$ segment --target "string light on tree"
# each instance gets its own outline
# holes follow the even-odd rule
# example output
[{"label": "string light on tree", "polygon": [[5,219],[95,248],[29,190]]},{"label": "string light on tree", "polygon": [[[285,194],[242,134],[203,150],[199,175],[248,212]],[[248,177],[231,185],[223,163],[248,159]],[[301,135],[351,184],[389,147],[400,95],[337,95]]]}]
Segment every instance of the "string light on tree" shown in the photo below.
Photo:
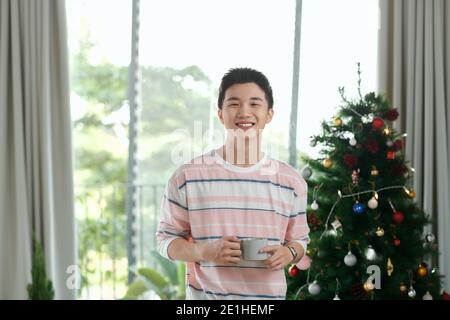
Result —
[{"label": "string light on tree", "polygon": [[329,158],[325,158],[323,161],[323,166],[328,169],[332,167],[333,163],[333,161]]},{"label": "string light on tree", "polygon": [[[394,264],[393,266],[392,262],[390,258],[388,258],[387,263],[387,270],[388,276],[391,276],[394,270]],[[406,291],[406,286],[405,289]]]},{"label": "string light on tree", "polygon": [[349,144],[352,146],[356,146],[357,142],[357,140],[353,137],[352,136],[349,140]]}]

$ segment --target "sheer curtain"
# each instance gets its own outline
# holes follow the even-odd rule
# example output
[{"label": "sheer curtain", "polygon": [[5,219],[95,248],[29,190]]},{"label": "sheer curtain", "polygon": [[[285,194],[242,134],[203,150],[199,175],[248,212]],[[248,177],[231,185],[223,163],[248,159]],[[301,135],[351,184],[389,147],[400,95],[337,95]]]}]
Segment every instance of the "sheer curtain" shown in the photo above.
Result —
[{"label": "sheer curtain", "polygon": [[446,290],[450,290],[450,191],[449,187],[450,173],[450,113],[448,109],[450,96],[450,2],[443,0],[398,0],[394,1],[380,0],[381,23],[379,33],[379,92],[385,92],[393,105],[400,109],[401,119],[397,124],[397,129],[408,134],[406,141],[406,156],[415,169],[414,187],[417,192],[417,203],[436,220],[430,231],[437,233],[440,254],[439,261],[440,272],[446,276],[444,280]]},{"label": "sheer curtain", "polygon": [[64,1],[54,0],[27,1],[23,0],[1,0],[0,6],[0,211],[0,299],[27,299],[26,285],[31,281],[31,262],[32,254],[31,237],[33,230],[44,246],[47,274],[53,282],[56,299],[75,299],[76,292],[66,286],[68,267],[76,264],[75,251],[73,201],[71,127],[69,101],[69,90],[66,33],[65,6]]}]

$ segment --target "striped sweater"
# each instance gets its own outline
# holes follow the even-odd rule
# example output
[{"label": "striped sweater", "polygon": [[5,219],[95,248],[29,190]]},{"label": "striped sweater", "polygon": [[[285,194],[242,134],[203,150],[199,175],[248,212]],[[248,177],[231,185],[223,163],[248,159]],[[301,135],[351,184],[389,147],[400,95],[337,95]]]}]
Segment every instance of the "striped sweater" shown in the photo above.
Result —
[{"label": "striped sweater", "polygon": [[[227,162],[213,150],[205,154],[193,159],[176,170],[169,180],[161,203],[160,222],[157,234],[159,253],[170,260],[167,250],[170,243],[179,236],[195,242],[213,241],[227,235],[234,235],[240,238],[264,237],[268,239],[269,245],[286,243],[292,241],[297,241],[306,249],[306,245],[309,241],[309,229],[306,218],[307,192],[307,184],[295,169],[285,163],[266,156],[252,167],[239,167]],[[237,266],[225,266],[207,262],[188,262],[186,268],[186,299],[285,299],[286,291],[286,280],[283,270],[273,271],[267,269],[261,261],[241,261]]]}]

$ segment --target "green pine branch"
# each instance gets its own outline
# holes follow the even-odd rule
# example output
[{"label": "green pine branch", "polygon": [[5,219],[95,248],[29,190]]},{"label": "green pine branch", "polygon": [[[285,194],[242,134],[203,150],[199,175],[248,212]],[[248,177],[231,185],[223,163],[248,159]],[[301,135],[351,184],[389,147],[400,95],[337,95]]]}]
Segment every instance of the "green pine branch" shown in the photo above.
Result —
[{"label": "green pine branch", "polygon": [[30,300],[54,300],[54,291],[53,286],[51,280],[47,279],[45,264],[45,260],[43,250],[41,245],[33,233],[33,256],[31,273],[32,277],[32,283],[28,284],[27,288],[28,294]]}]

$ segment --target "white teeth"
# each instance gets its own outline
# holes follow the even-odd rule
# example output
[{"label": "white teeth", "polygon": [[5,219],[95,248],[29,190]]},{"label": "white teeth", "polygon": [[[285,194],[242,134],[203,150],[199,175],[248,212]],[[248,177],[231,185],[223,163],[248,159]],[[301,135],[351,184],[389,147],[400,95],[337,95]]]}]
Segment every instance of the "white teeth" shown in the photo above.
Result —
[{"label": "white teeth", "polygon": [[238,124],[238,126],[245,127],[250,127],[254,125],[252,124],[248,123],[250,124]]}]

